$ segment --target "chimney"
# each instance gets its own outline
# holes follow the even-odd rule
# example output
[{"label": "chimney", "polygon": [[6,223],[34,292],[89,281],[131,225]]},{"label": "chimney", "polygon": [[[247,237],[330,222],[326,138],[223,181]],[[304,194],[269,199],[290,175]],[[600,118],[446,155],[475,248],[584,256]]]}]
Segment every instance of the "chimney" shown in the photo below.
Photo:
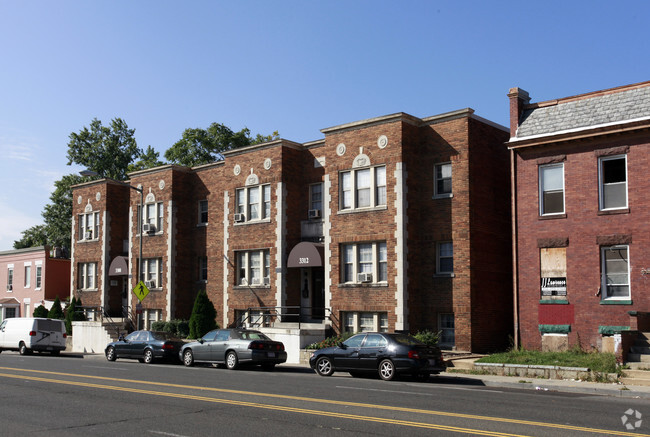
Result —
[{"label": "chimney", "polygon": [[510,89],[508,95],[510,102],[510,137],[512,138],[516,136],[519,123],[519,119],[525,107],[530,101],[530,97],[527,91],[516,87]]}]

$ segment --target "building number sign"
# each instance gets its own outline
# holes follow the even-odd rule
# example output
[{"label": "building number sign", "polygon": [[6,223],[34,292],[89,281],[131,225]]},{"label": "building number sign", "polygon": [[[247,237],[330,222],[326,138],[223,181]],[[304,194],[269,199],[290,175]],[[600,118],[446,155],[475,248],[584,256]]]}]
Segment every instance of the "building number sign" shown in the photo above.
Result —
[{"label": "building number sign", "polygon": [[303,258],[299,258],[298,263],[301,264],[309,264],[309,257],[301,257]]}]

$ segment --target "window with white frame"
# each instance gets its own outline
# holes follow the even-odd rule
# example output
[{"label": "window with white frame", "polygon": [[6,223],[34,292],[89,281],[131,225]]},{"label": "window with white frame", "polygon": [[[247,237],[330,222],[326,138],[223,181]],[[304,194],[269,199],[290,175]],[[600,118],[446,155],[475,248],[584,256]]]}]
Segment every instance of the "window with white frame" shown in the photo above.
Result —
[{"label": "window with white frame", "polygon": [[97,273],[97,263],[78,263],[78,288],[82,290],[93,290],[97,289],[97,279],[96,281]]},{"label": "window with white frame", "polygon": [[623,209],[628,207],[627,164],[626,155],[617,155],[615,156],[603,157],[599,158],[599,206],[600,210]]},{"label": "window with white frame", "polygon": [[[163,229],[164,207],[163,202],[154,202],[145,204],[143,210],[145,215],[141,215],[144,232],[143,234],[162,233]],[[140,205],[137,210],[141,210]]]},{"label": "window with white frame", "polygon": [[12,265],[8,265],[7,276],[7,291],[11,292],[12,290],[13,292],[13,282],[14,270],[14,266]]},{"label": "window with white frame", "polygon": [[146,286],[150,289],[158,289],[162,288],[162,279],[163,265],[162,258],[152,258],[148,259],[143,259],[143,276]]},{"label": "window with white frame", "polygon": [[352,312],[343,312],[342,316],[344,332],[354,333],[361,332],[388,332],[388,320],[387,313],[383,312]]},{"label": "window with white frame", "polygon": [[386,242],[370,242],[366,243],[344,244],[341,248],[342,257],[341,262],[341,271],[342,275],[341,280],[344,283],[360,283],[367,282],[378,283],[387,281],[387,251]]},{"label": "window with white frame", "polygon": [[613,246],[601,247],[601,260],[602,282],[601,289],[602,299],[625,300],[629,300],[631,295],[630,292],[630,274],[629,251],[629,246],[625,245],[615,245]]},{"label": "window with white frame", "polygon": [[146,313],[146,328],[148,329],[152,329],[152,325],[156,322],[162,320],[162,310],[158,309],[147,309],[143,311],[147,312]]},{"label": "window with white frame", "polygon": [[377,207],[386,205],[386,166],[378,166],[376,167],[357,169],[340,172],[339,176],[340,194],[340,210],[352,210],[356,209]]},{"label": "window with white frame", "polygon": [[446,163],[442,163],[434,165],[434,197],[450,197],[452,194],[452,166],[450,162]]},{"label": "window with white frame", "polygon": [[539,167],[539,199],[540,215],[564,214],[565,210],[564,203],[564,163],[545,165]]},{"label": "window with white frame", "polygon": [[322,216],[322,183],[318,183],[316,184],[312,184],[309,186],[310,190],[309,195],[310,195],[309,204],[309,211],[318,211],[318,216]]},{"label": "window with white frame", "polygon": [[236,214],[243,218],[239,221],[249,222],[269,219],[271,212],[271,189],[270,185],[258,185],[237,189],[235,197],[236,201]]},{"label": "window with white frame", "polygon": [[204,281],[205,283],[208,279],[208,261],[207,257],[203,256],[199,258],[199,281]]},{"label": "window with white frame", "polygon": [[31,263],[29,264],[25,264],[24,267],[24,288],[30,288],[31,286]]},{"label": "window with white frame", "polygon": [[262,250],[240,251],[236,253],[237,267],[236,284],[241,286],[250,285],[266,285],[270,284],[270,252],[267,248]]},{"label": "window with white frame", "polygon": [[436,270],[438,274],[452,274],[454,270],[453,269],[453,242],[439,242],[437,245],[437,261]]},{"label": "window with white frame", "polygon": [[89,212],[91,213],[80,214],[79,217],[79,240],[95,240],[99,238],[99,212]]},{"label": "window with white frame", "polygon": [[36,267],[36,289],[40,289],[42,286],[42,265],[37,264]]},{"label": "window with white frame", "polygon": [[440,332],[439,344],[449,346],[455,345],[455,328],[454,313],[444,313],[439,315],[438,320],[438,328]]},{"label": "window with white frame", "polygon": [[198,204],[198,223],[201,224],[207,224],[208,222],[208,201],[206,200],[201,200]]}]

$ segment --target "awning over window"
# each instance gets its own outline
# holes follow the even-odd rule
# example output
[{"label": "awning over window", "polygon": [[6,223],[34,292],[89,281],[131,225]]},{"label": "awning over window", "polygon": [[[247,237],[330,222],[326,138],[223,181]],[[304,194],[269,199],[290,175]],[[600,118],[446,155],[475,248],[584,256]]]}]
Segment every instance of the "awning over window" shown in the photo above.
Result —
[{"label": "awning over window", "polygon": [[323,267],[324,251],[324,245],[320,243],[305,242],[301,242],[294,247],[290,253],[288,259],[287,267],[291,268],[294,267]]},{"label": "awning over window", "polygon": [[0,299],[0,306],[20,306],[20,302],[15,298],[2,298],[4,299]]},{"label": "awning over window", "polygon": [[118,256],[113,259],[110,265],[109,270],[109,276],[124,276],[128,275],[128,258],[125,256]]}]

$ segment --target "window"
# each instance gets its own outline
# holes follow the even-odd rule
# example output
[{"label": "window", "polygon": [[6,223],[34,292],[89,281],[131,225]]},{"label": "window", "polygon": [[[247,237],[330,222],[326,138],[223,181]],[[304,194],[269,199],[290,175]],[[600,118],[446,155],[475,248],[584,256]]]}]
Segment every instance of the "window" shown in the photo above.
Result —
[{"label": "window", "polygon": [[78,288],[82,290],[94,290],[97,288],[96,283],[96,263],[78,263]]},{"label": "window", "polygon": [[8,267],[7,278],[7,291],[13,291],[13,278],[14,270],[13,265],[9,265]]},{"label": "window", "polygon": [[379,167],[359,169],[341,172],[339,176],[340,190],[340,210],[350,210],[360,208],[368,208],[386,205],[386,169],[384,165]]},{"label": "window", "polygon": [[16,307],[8,307],[6,308],[5,309],[5,317],[6,319],[10,318],[14,318],[17,317]]},{"label": "window", "polygon": [[540,215],[561,214],[565,213],[564,202],[564,164],[556,164],[541,166],[539,168],[540,206]]},{"label": "window", "polygon": [[452,168],[451,163],[444,163],[440,164],[436,164],[434,167],[434,197],[451,197],[452,193]]},{"label": "window", "polygon": [[163,320],[162,319],[162,310],[158,309],[147,309],[146,312],[146,319],[147,323],[146,328],[148,329],[152,329],[152,325],[157,321]]},{"label": "window", "polygon": [[346,244],[341,247],[341,271],[342,275],[341,280],[343,283],[378,282],[387,282],[387,253],[386,242],[372,242],[370,243]]},{"label": "window", "polygon": [[143,225],[149,225],[150,233],[161,233],[163,228],[163,221],[164,209],[163,202],[159,202],[155,203],[151,203],[145,204],[144,209],[144,215],[142,221]]},{"label": "window", "polygon": [[627,193],[627,180],[626,155],[618,155],[620,156],[604,157],[599,159],[599,206],[600,210],[616,209],[627,208],[628,204]]},{"label": "window", "polygon": [[42,265],[36,265],[36,289],[40,289],[42,286]]},{"label": "window", "polygon": [[602,277],[602,299],[624,299],[626,300],[630,298],[629,254],[627,245],[615,245],[617,246],[601,247]]},{"label": "window", "polygon": [[237,268],[236,285],[266,285],[270,284],[270,252],[267,248],[266,250],[260,250],[236,252]]},{"label": "window", "polygon": [[31,286],[31,264],[29,265],[25,265],[24,268],[24,275],[25,273],[24,280],[24,288],[30,288]]},{"label": "window", "polygon": [[162,278],[163,264],[161,258],[153,258],[149,259],[143,259],[143,275],[146,286],[150,289],[158,289],[162,288]]},{"label": "window", "polygon": [[79,230],[79,240],[95,240],[99,238],[99,212],[90,212],[92,213],[80,214],[79,217],[79,221],[80,225]]},{"label": "window", "polygon": [[343,321],[343,328],[345,332],[353,333],[360,332],[388,332],[388,320],[387,313],[377,312],[344,312],[342,317]]},{"label": "window", "polygon": [[201,281],[207,281],[208,279],[208,262],[207,257],[199,257],[199,278],[197,278]]},{"label": "window", "polygon": [[453,242],[441,242],[437,244],[437,264],[436,268],[438,274],[449,274],[453,273]]},{"label": "window", "polygon": [[439,341],[440,345],[446,345],[451,346],[455,345],[455,329],[454,314],[439,314],[439,330],[441,333]]},{"label": "window", "polygon": [[320,214],[322,211],[322,184],[320,183],[310,185],[310,202],[309,209],[319,211]]},{"label": "window", "polygon": [[271,212],[271,189],[270,185],[262,185],[236,189],[236,214],[243,214],[243,221],[255,221],[269,219]]},{"label": "window", "polygon": [[208,201],[206,200],[201,200],[200,202],[199,200],[198,210],[199,224],[207,224],[208,222]]}]

